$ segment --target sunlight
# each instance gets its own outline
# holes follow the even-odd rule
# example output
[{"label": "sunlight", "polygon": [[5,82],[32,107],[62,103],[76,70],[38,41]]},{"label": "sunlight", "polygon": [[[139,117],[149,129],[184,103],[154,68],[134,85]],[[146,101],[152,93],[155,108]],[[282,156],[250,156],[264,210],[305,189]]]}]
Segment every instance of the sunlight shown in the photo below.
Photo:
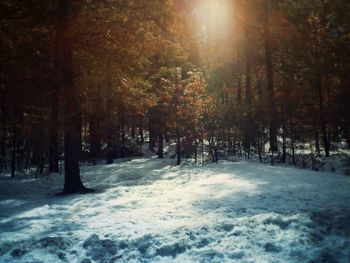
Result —
[{"label": "sunlight", "polygon": [[227,33],[230,28],[231,23],[232,19],[232,5],[231,1],[227,0],[206,0],[204,1],[198,1],[194,10],[194,15],[197,26],[203,33],[208,34],[214,34],[219,33],[223,34]]},{"label": "sunlight", "polygon": [[192,15],[192,31],[195,36],[196,42],[196,51],[201,62],[209,68],[219,65],[228,59],[232,58],[231,54],[233,49],[232,47],[236,35],[234,31],[234,7],[232,1],[228,0],[197,0],[193,8]]}]

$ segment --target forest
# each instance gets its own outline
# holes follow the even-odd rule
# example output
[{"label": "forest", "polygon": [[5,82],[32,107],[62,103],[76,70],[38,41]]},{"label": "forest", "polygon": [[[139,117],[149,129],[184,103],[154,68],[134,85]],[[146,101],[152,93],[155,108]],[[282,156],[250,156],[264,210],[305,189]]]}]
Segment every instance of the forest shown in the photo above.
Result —
[{"label": "forest", "polygon": [[[300,262],[348,262],[350,245],[349,206],[350,142],[350,1],[331,0],[162,0],[1,0],[0,5],[0,206],[0,229],[7,241],[0,242],[0,262],[31,262],[49,255],[44,262],[163,262],[164,258],[180,262]],[[189,204],[197,200],[192,192],[202,196],[204,191],[223,198],[217,202],[225,207],[236,202],[245,216],[257,216],[258,207],[265,207],[266,216],[251,219],[256,223],[276,227],[283,232],[295,223],[309,229],[307,219],[316,225],[317,233],[304,231],[311,235],[299,252],[288,252],[269,241],[262,245],[264,251],[260,254],[258,247],[250,247],[252,252],[226,254],[228,248],[219,247],[226,253],[192,252],[212,246],[212,242],[180,244],[172,232],[172,245],[160,246],[164,240],[148,234],[123,240],[127,244],[116,243],[111,239],[101,239],[102,234],[116,233],[99,225],[100,233],[84,237],[85,258],[66,250],[74,241],[65,239],[68,235],[45,236],[36,243],[33,239],[35,228],[21,236],[22,248],[15,248],[9,233],[22,231],[17,227],[21,213],[35,211],[48,202],[48,207],[71,205],[81,210],[74,198],[86,198],[84,206],[105,206],[112,199],[127,203],[147,192],[148,201],[157,202],[156,191],[171,191],[171,185],[156,186],[158,181],[165,182],[174,178],[175,187],[184,197],[182,209],[195,209]],[[113,212],[125,219],[146,218],[149,211],[156,214],[159,207],[138,207],[138,215],[119,214],[120,210],[97,211],[102,221]],[[289,184],[296,186],[291,190],[298,198],[295,214],[286,193]],[[248,199],[249,191],[266,191],[268,202],[261,204],[260,194]],[[218,241],[228,239],[217,228],[209,224]],[[332,239],[324,232],[329,226],[339,242],[332,246]],[[175,192],[166,196],[167,204],[177,211],[171,199],[177,196]],[[236,187],[242,187],[245,199],[236,200]],[[180,183],[187,183],[181,174],[186,174],[191,187],[178,189]],[[137,229],[149,229],[144,221],[135,223]],[[196,215],[196,222],[217,221]],[[235,228],[226,222],[220,226],[229,232]],[[28,252],[25,246],[39,247],[40,252]],[[127,197],[123,187],[129,187],[135,196]],[[301,218],[293,218],[312,208],[316,209]],[[106,202],[94,203],[94,195],[101,197]],[[122,235],[131,231],[128,225],[123,225]],[[105,189],[118,189],[116,197]],[[293,240],[287,238],[283,246],[290,246]],[[225,210],[223,218],[230,219],[230,213]],[[256,235],[268,235],[261,228]],[[221,218],[211,202],[214,215]],[[290,214],[280,210],[285,204]],[[244,241],[251,245],[251,235]],[[264,179],[271,188],[262,186]],[[87,220],[88,229],[95,229]],[[348,225],[340,232],[339,225]],[[160,226],[165,219],[159,215]],[[67,233],[66,228],[55,232]],[[76,234],[77,240],[82,241],[82,236]],[[238,177],[225,177],[231,173]],[[198,185],[203,179],[203,189]],[[276,195],[284,196],[275,201]]]}]

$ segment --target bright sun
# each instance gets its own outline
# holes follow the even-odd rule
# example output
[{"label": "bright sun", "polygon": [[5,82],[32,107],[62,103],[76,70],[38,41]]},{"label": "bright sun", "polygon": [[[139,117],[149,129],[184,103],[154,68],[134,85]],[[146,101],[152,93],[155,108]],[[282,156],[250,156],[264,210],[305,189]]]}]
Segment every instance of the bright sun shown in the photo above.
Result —
[{"label": "bright sun", "polygon": [[225,33],[229,29],[232,18],[232,5],[230,0],[202,0],[198,1],[194,10],[194,16],[198,27],[205,33]]}]

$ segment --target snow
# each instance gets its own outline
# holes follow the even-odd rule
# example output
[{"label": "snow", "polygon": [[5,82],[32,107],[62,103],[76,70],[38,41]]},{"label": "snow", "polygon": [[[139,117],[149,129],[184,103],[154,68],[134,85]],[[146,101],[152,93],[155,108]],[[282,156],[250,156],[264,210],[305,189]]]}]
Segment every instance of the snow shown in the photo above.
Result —
[{"label": "snow", "polygon": [[0,177],[0,262],[194,262],[350,262],[350,177],[330,173],[264,165],[254,163],[225,161],[204,166],[189,164],[173,166],[174,159],[138,158],[108,165],[82,167],[82,178],[86,185],[97,190],[95,194],[64,196],[55,196],[62,189],[63,175],[51,174],[47,177],[12,180],[4,176]]}]

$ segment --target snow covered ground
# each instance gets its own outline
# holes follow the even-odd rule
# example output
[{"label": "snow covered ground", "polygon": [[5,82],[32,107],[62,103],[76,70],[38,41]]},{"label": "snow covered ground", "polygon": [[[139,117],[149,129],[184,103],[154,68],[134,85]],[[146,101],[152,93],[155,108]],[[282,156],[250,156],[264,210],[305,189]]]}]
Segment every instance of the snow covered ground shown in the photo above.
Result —
[{"label": "snow covered ground", "polygon": [[202,167],[188,164],[178,167],[172,165],[172,160],[160,160],[153,158],[141,158],[111,165],[82,167],[82,177],[86,185],[97,190],[95,194],[66,196],[55,196],[62,188],[63,176],[54,174],[36,179],[11,180],[7,177],[0,177],[0,262],[189,262],[350,262],[350,177],[326,173],[241,162],[222,162]]}]

